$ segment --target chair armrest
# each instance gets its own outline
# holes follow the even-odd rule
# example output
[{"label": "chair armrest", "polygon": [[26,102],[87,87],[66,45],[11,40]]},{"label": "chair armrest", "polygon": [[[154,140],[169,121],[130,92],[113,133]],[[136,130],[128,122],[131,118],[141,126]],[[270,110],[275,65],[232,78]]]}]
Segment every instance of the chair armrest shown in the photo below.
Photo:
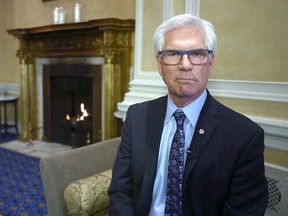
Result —
[{"label": "chair armrest", "polygon": [[87,146],[78,148],[67,152],[50,157],[41,159],[40,162],[40,170],[43,183],[48,212],[48,216],[63,216],[67,215],[67,210],[64,201],[64,191],[69,183],[111,169],[113,165],[120,140],[120,138],[115,138]]},{"label": "chair armrest", "polygon": [[68,210],[68,215],[73,216],[79,216],[77,215],[86,216],[93,215],[100,211],[107,209],[108,211],[109,201],[109,197],[107,191],[111,181],[112,173],[112,169],[104,172],[70,183],[64,192],[64,200]]}]

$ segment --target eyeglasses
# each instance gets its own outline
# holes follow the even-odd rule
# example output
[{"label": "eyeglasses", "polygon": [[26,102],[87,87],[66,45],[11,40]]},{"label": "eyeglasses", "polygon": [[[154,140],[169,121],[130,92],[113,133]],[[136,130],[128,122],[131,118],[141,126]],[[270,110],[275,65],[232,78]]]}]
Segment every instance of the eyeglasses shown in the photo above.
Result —
[{"label": "eyeglasses", "polygon": [[195,49],[193,50],[182,51],[178,50],[167,50],[161,51],[160,50],[159,55],[164,64],[169,65],[176,65],[180,63],[183,57],[183,55],[187,54],[187,56],[192,65],[202,65],[206,63],[208,61],[209,57],[213,52],[212,50],[204,49]]}]

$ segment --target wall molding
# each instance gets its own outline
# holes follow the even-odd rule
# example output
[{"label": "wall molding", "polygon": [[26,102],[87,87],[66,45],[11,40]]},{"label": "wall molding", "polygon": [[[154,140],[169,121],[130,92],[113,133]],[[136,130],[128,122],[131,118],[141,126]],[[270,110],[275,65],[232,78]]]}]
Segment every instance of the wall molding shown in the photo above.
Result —
[{"label": "wall molding", "polygon": [[271,102],[288,103],[288,82],[269,82],[253,81],[227,80],[213,79],[209,81],[207,87],[214,96],[229,98],[243,99],[252,100]]},{"label": "wall molding", "polygon": [[[269,102],[288,103],[288,82],[266,82],[256,81],[234,80],[210,79],[208,82],[207,87],[212,95],[218,97],[260,101]],[[118,110],[126,112],[127,108],[126,105],[130,105],[136,102],[141,102],[147,100],[153,99],[157,97],[161,96],[167,93],[167,89],[158,72],[141,72],[136,74],[134,78],[130,83],[129,91],[125,95],[124,101],[119,104],[118,107],[122,107]]]},{"label": "wall molding", "polygon": [[195,15],[195,16],[199,16],[200,12],[200,0],[186,0],[185,11],[185,13],[189,13]]},{"label": "wall molding", "polygon": [[[144,0],[136,0],[136,10],[135,31],[135,39],[137,39],[137,41],[134,46],[135,53],[134,58],[134,75],[140,75],[142,70],[142,55],[143,29],[143,25],[144,15],[143,17]],[[164,2],[163,0],[162,11],[162,21],[166,20],[175,15],[174,12],[174,8],[175,0],[165,0]],[[185,0],[185,11],[183,11],[183,12],[192,14],[196,16],[199,16],[200,12],[200,0]]]},{"label": "wall molding", "polygon": [[[231,80],[221,80],[213,79],[208,81],[207,87],[213,96],[238,99],[271,102],[288,103],[288,82],[265,82],[253,81]],[[132,104],[154,99],[167,94],[167,89],[158,72],[141,72],[136,74],[134,78],[130,83],[129,91],[125,95],[124,100],[118,104],[118,110],[115,114],[116,117],[124,120],[128,107]],[[284,151],[288,151],[288,120],[282,120],[273,118],[269,118],[252,116],[247,116],[250,118],[261,126],[265,131],[265,145],[270,148]]]},{"label": "wall molding", "polygon": [[271,148],[278,150],[284,151],[288,152],[288,120],[282,120],[278,119],[261,117],[251,116],[246,116],[248,117],[257,123],[264,129],[265,133],[265,146]]},{"label": "wall molding", "polygon": [[0,94],[5,94],[20,95],[20,85],[15,83],[1,83],[0,86]]}]

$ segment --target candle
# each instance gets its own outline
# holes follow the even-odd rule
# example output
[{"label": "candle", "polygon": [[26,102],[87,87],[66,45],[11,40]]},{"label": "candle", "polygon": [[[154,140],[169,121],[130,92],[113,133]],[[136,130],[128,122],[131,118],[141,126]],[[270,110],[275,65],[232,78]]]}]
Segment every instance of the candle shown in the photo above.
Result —
[{"label": "candle", "polygon": [[81,20],[81,4],[77,3],[76,2],[74,9],[74,22],[80,22]]}]

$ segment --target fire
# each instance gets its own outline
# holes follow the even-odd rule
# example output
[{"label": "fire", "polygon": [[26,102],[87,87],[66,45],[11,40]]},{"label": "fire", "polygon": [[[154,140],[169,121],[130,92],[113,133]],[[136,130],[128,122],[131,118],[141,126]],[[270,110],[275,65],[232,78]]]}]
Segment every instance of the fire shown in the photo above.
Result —
[{"label": "fire", "polygon": [[84,103],[81,103],[80,106],[81,115],[77,115],[76,117],[74,116],[75,117],[68,115],[70,114],[66,114],[66,120],[70,121],[72,119],[70,118],[74,119],[74,122],[76,119],[76,122],[83,121],[84,121],[85,117],[88,117],[89,115],[86,109],[85,110],[85,106]]},{"label": "fire", "polygon": [[80,115],[80,120],[83,121],[85,117],[88,117],[88,113],[86,109],[85,108],[84,103],[81,103],[80,105],[80,109],[82,113],[81,117]]}]

